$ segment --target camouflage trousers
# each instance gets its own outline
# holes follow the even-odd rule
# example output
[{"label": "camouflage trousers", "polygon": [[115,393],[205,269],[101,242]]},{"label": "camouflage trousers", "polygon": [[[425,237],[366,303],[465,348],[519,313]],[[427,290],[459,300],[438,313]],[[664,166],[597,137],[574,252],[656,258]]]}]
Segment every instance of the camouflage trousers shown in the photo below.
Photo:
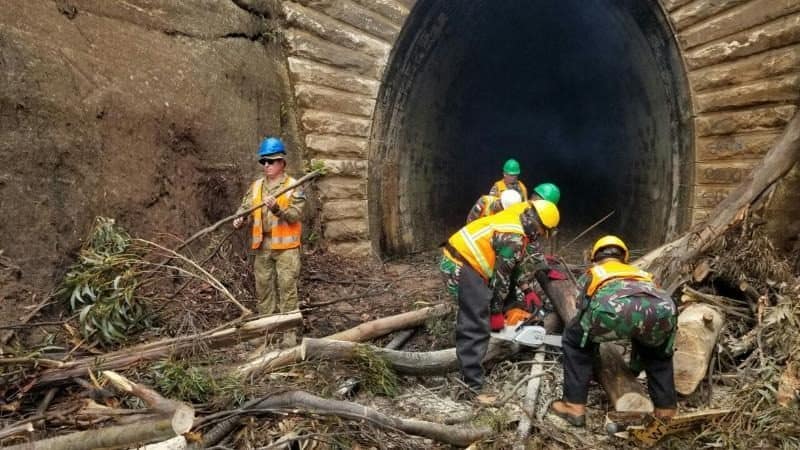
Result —
[{"label": "camouflage trousers", "polygon": [[264,314],[271,314],[290,311],[298,309],[298,300],[297,285],[300,269],[300,253],[299,248],[280,250],[271,250],[268,244],[256,251],[254,263],[254,271],[256,290],[258,301],[258,312]]}]

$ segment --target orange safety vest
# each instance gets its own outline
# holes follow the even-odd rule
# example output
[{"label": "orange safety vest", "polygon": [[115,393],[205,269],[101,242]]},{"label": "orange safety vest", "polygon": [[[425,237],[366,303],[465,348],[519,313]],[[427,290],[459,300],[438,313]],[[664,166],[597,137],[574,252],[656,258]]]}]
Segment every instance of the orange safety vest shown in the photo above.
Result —
[{"label": "orange safety vest", "polygon": [[[279,250],[295,248],[299,247],[302,230],[302,225],[300,221],[294,223],[290,223],[271,213],[270,248],[274,250]],[[257,208],[252,213],[253,217],[252,238],[251,249],[258,249],[261,245],[263,240],[262,215],[264,208]],[[264,178],[260,178],[252,184],[252,206],[255,207],[263,204],[262,193]],[[281,209],[288,208],[294,190],[290,190],[276,198],[276,202]],[[296,180],[288,176],[281,185],[281,189],[295,182]]]},{"label": "orange safety vest", "polygon": [[[498,198],[502,192],[508,189],[507,185],[505,184],[504,180],[500,179],[494,184],[493,189],[496,188],[497,194]],[[518,183],[520,193],[523,201],[527,201],[528,199],[527,189],[521,180],[517,180],[517,185]]]},{"label": "orange safety vest", "polygon": [[605,283],[614,279],[627,279],[652,282],[653,279],[651,274],[631,265],[613,259],[606,262],[592,266],[588,271],[591,277],[590,283],[587,289],[586,295],[591,296]]},{"label": "orange safety vest", "polygon": [[492,244],[492,239],[495,234],[500,232],[520,234],[527,241],[519,216],[513,212],[503,211],[496,214],[476,220],[468,224],[448,239],[448,243],[459,255],[453,255],[445,248],[446,255],[454,261],[458,262],[460,257],[475,270],[486,280],[490,279],[494,273],[496,256]]}]

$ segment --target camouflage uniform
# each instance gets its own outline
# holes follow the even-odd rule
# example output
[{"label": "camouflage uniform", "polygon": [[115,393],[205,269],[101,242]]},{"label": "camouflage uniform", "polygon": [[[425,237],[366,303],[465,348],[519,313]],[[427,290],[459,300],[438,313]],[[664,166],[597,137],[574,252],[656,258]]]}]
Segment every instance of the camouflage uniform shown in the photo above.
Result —
[{"label": "camouflage uniform", "polygon": [[674,384],[672,361],[672,347],[676,325],[676,306],[667,294],[648,281],[619,278],[607,281],[601,285],[591,297],[585,296],[591,277],[587,274],[578,279],[582,290],[579,299],[583,307],[576,318],[568,326],[563,335],[564,369],[564,399],[572,403],[585,404],[588,392],[588,384],[592,374],[592,361],[600,343],[630,339],[632,344],[631,364],[635,368],[643,367],[647,375],[650,396],[657,408],[675,408],[677,400]]},{"label": "camouflage uniform", "polygon": [[[298,309],[297,281],[299,277],[300,267],[300,248],[274,250],[269,247],[272,218],[272,212],[266,208],[262,208],[262,223],[264,239],[259,249],[255,250],[254,267],[254,274],[259,313],[268,314],[291,311]],[[281,210],[279,217],[287,222],[292,223],[301,220],[306,200],[303,189],[299,187],[294,189],[289,206]],[[275,194],[281,187],[285,180],[285,174],[273,182],[266,180],[262,185],[262,198]],[[239,211],[245,211],[252,206],[252,193],[249,189],[242,201]]]},{"label": "camouflage uniform", "polygon": [[[502,203],[499,198],[491,196],[482,196],[471,209],[467,216],[466,223],[469,223],[486,215],[490,215],[498,213],[504,209]],[[488,214],[486,213],[488,208]]]},{"label": "camouflage uniform", "polygon": [[444,275],[446,290],[456,301],[459,307],[456,326],[456,351],[462,375],[466,383],[473,389],[479,389],[483,383],[483,373],[481,362],[488,348],[490,332],[489,325],[489,315],[503,313],[506,301],[509,297],[522,301],[522,294],[512,281],[515,271],[520,278],[533,278],[533,271],[547,267],[539,241],[532,237],[525,246],[523,236],[515,233],[496,233],[492,238],[491,244],[495,254],[494,272],[488,283],[468,264],[454,260],[445,255],[440,262],[440,269]]}]

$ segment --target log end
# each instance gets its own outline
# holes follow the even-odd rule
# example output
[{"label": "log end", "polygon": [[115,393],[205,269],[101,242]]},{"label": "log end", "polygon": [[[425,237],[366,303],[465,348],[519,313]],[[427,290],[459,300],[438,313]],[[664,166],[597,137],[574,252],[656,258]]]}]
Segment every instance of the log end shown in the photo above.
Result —
[{"label": "log end", "polygon": [[639,393],[634,393],[630,392],[622,395],[615,403],[614,407],[616,411],[623,412],[654,412],[654,406],[650,399]]},{"label": "log end", "polygon": [[194,409],[188,405],[182,404],[176,408],[171,420],[172,430],[178,435],[184,434],[190,431],[194,422]]}]

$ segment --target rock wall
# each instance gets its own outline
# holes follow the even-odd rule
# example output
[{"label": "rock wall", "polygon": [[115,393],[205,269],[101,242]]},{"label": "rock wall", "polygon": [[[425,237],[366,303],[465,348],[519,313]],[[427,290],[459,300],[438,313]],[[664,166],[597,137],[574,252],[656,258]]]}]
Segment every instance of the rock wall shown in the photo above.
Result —
[{"label": "rock wall", "polygon": [[[235,210],[248,183],[261,172],[252,157],[264,134],[282,134],[294,150],[298,147],[284,54],[276,41],[269,5],[227,0],[131,0],[124,2],[101,0],[27,0],[7,3],[0,9],[0,156],[4,164],[0,176],[0,249],[20,266],[29,281],[48,289],[71,260],[96,215],[112,216],[137,236],[151,237],[155,232],[186,236]],[[290,170],[301,169],[302,152],[291,153]]]}]

